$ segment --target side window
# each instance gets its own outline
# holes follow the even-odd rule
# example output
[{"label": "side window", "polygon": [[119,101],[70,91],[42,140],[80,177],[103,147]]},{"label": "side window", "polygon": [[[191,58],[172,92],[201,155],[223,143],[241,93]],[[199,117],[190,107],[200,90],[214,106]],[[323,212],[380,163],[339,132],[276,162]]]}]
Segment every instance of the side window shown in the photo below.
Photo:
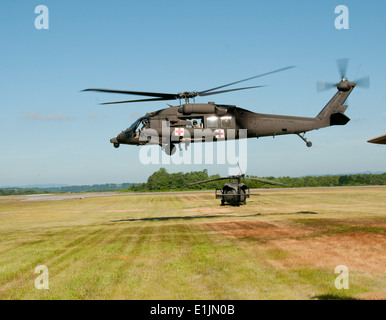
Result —
[{"label": "side window", "polygon": [[207,120],[207,127],[210,128],[218,128],[218,117],[208,117]]},{"label": "side window", "polygon": [[188,127],[195,128],[203,128],[203,122],[202,118],[194,118],[196,119],[191,119],[191,124],[188,125]]},{"label": "side window", "polygon": [[221,128],[225,129],[232,128],[232,117],[230,116],[223,116],[225,117],[221,117]]}]

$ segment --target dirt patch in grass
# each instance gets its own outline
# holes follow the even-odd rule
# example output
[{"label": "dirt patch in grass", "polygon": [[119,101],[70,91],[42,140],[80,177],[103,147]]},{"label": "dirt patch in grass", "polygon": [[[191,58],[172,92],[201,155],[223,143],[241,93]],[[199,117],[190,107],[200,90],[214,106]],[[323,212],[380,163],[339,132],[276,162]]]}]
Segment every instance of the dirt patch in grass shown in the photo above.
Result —
[{"label": "dirt patch in grass", "polygon": [[386,228],[386,219],[375,218],[369,219],[349,219],[351,218],[343,219],[337,219],[333,218],[325,219],[319,219],[315,218],[307,220],[303,219],[294,219],[293,221],[309,226],[320,227],[320,228],[328,226],[340,225],[344,224],[346,225],[366,227],[371,227]]},{"label": "dirt patch in grass", "polygon": [[[290,253],[287,258],[268,262],[278,268],[292,268],[301,265],[310,265],[316,267],[328,267],[334,270],[336,266],[345,265],[351,270],[380,275],[386,275],[386,234],[366,231],[342,232],[330,234],[320,234],[320,230],[324,229],[323,226],[294,224],[286,222],[246,221],[234,221],[230,222],[221,222],[200,224],[199,227],[213,232],[218,235],[236,239],[250,239],[266,243],[273,250],[279,250]],[[368,225],[375,225],[379,226],[375,220],[368,220]],[[364,221],[360,220],[352,222],[359,222],[362,226]],[[351,222],[345,219],[344,223]]]},{"label": "dirt patch in grass", "polygon": [[27,213],[31,212],[26,210],[22,211],[17,211],[11,210],[13,211],[0,211],[0,214],[6,214],[11,213],[13,214],[18,213],[16,214],[23,213]]},{"label": "dirt patch in grass", "polygon": [[282,264],[282,267],[295,267],[301,265],[310,265],[318,267],[330,266],[334,270],[336,266],[343,265],[347,266],[349,270],[354,270],[367,273],[369,272],[380,275],[386,275],[386,257],[384,253],[386,249],[386,236],[383,234],[379,234],[367,232],[352,232],[352,233],[328,235],[317,237],[302,239],[297,239],[273,240],[270,244],[283,250],[291,252],[291,256],[287,259],[279,261],[275,261],[275,264]]},{"label": "dirt patch in grass", "polygon": [[109,213],[118,213],[133,212],[141,212],[146,210],[143,209],[125,209],[121,210],[107,210],[102,212]]},{"label": "dirt patch in grass", "polygon": [[228,237],[237,239],[250,238],[260,239],[261,241],[279,238],[283,238],[308,235],[312,233],[312,229],[307,227],[300,227],[280,222],[249,221],[234,221],[230,222],[206,223],[201,225],[202,228],[215,231],[218,233]]}]

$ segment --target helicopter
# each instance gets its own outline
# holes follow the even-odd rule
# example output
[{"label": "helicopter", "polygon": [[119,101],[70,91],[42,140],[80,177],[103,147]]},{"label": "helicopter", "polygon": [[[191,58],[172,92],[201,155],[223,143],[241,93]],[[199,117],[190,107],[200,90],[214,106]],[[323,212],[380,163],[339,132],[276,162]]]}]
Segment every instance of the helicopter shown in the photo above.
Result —
[{"label": "helicopter", "polygon": [[[233,206],[237,206],[241,204],[246,204],[246,199],[250,197],[250,190],[245,183],[247,179],[248,180],[255,180],[266,184],[288,186],[285,184],[274,181],[267,180],[258,178],[245,177],[245,174],[241,174],[237,175],[232,175],[232,176],[216,178],[187,184],[188,186],[207,183],[210,182],[222,180],[232,180],[232,182],[228,182],[224,184],[222,189],[216,189],[215,194],[216,199],[221,199],[221,205],[224,206],[226,202]],[[240,181],[244,178],[244,183]]]},{"label": "helicopter", "polygon": [[[294,68],[293,65],[202,91],[186,91],[178,94],[90,88],[82,91],[88,91],[146,96],[152,98],[107,102],[102,105],[155,101],[180,100],[180,104],[156,111],[148,113],[138,119],[128,128],[109,141],[117,148],[122,144],[135,145],[158,144],[170,156],[175,153],[177,144],[181,148],[181,144],[185,142],[185,149],[189,143],[226,140],[295,134],[305,142],[307,147],[311,147],[313,143],[305,138],[306,132],[317,129],[337,125],[346,125],[350,120],[344,113],[348,106],[344,103],[358,83],[368,87],[369,83],[368,77],[354,82],[349,81],[346,74],[348,59],[341,59],[337,61],[341,80],[337,83],[318,82],[317,90],[321,91],[336,87],[338,91],[321,111],[314,117],[304,117],[256,113],[233,105],[217,104],[213,102],[203,103],[191,103],[190,99],[229,92],[264,87],[260,85],[230,89],[224,89],[225,87]],[[181,104],[181,99],[185,100],[185,104]]]}]

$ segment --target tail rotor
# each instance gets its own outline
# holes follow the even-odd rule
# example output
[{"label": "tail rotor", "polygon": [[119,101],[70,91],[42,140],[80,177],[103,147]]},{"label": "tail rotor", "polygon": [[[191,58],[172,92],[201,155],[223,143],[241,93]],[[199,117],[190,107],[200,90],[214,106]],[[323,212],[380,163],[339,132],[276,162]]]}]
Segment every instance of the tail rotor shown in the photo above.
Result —
[{"label": "tail rotor", "polygon": [[[350,60],[346,58],[342,58],[337,60],[337,66],[340,78],[340,82],[336,83],[323,81],[317,81],[317,87],[316,85],[317,92],[325,91],[334,88],[339,88],[338,85],[342,88],[346,87],[343,84],[348,82],[347,73],[348,65]],[[364,77],[357,80],[353,83],[350,84],[353,86],[357,86],[365,88],[369,88],[370,86],[370,79],[367,75],[367,77]]]}]

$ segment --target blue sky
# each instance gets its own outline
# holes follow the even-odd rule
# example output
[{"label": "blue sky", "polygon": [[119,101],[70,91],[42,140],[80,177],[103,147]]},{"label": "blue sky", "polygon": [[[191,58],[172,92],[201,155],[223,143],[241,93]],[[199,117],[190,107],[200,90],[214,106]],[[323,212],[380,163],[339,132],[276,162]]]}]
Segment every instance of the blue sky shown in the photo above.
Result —
[{"label": "blue sky", "polygon": [[[124,146],[115,150],[108,141],[145,113],[168,106],[163,102],[101,106],[100,102],[132,97],[80,91],[90,87],[162,92],[174,92],[202,90],[290,65],[297,65],[295,69],[247,82],[246,85],[269,85],[260,89],[199,98],[196,102],[214,101],[221,104],[233,104],[256,112],[315,117],[333,95],[335,90],[316,93],[316,80],[339,81],[336,59],[349,58],[348,78],[371,76],[370,90],[356,88],[349,98],[349,107],[346,113],[351,119],[349,124],[310,132],[306,135],[314,144],[310,149],[295,135],[248,140],[248,174],[263,176],[289,176],[386,171],[386,147],[367,143],[369,139],[386,133],[386,91],[383,83],[386,72],[385,54],[386,2],[376,1],[117,1],[2,0],[0,26],[1,54],[0,65],[1,110],[0,123],[0,186],[56,183],[61,184],[82,184],[142,182],[153,172],[164,166],[170,172],[208,169],[210,174],[227,174],[227,165],[144,165],[140,163],[138,146]],[[349,7],[349,30],[336,30],[334,8],[341,3]],[[37,30],[34,25],[36,6],[43,4],[49,8],[49,30]]]}]

